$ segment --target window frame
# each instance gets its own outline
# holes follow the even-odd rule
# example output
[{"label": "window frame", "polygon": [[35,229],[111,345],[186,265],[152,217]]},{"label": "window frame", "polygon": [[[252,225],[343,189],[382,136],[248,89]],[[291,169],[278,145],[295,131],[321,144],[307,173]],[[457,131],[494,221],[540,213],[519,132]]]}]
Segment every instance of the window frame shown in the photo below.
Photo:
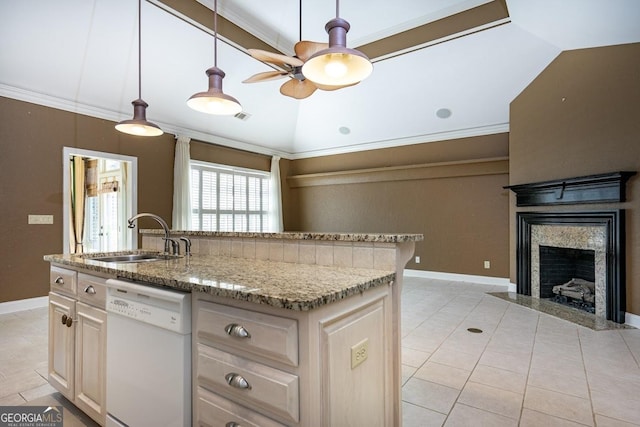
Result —
[{"label": "window frame", "polygon": [[[270,172],[195,160],[190,160],[190,166],[189,170],[191,181],[190,185],[192,226],[194,230],[201,231],[246,232],[267,232],[269,227],[269,190]],[[215,208],[203,209],[203,172],[215,173]],[[231,175],[231,200],[227,200],[227,205],[231,205],[231,209],[221,209],[221,174]],[[250,179],[259,179],[259,189],[258,196],[251,201],[250,196]],[[244,178],[244,189],[242,193],[244,200],[236,200],[237,194],[237,177]],[[215,224],[206,228],[203,227],[207,221],[203,221],[204,214],[215,217]],[[255,224],[256,217],[259,225],[258,229],[250,228],[251,224]],[[231,221],[231,226],[224,226],[224,218]],[[198,182],[195,182],[194,170],[198,170]],[[257,201],[259,209],[249,209]],[[239,218],[244,218],[240,225],[236,222]],[[194,198],[194,192],[197,188],[198,196]]]}]

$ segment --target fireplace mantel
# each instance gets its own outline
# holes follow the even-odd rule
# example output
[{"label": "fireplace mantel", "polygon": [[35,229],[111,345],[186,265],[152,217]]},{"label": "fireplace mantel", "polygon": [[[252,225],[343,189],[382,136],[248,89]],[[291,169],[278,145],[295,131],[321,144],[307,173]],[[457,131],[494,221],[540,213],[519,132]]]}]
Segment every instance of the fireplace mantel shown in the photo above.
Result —
[{"label": "fireplace mantel", "polygon": [[604,203],[611,202],[625,202],[625,185],[627,180],[637,172],[622,171],[612,173],[586,176],[509,186],[503,187],[516,192],[516,203],[517,207],[569,204]]}]

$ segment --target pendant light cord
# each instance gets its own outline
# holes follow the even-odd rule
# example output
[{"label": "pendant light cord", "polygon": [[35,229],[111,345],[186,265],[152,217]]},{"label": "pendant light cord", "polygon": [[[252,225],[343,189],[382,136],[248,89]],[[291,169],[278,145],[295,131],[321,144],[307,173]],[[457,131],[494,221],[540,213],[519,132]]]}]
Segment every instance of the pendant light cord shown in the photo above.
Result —
[{"label": "pendant light cord", "polygon": [[217,0],[214,0],[214,67],[217,67]]},{"label": "pendant light cord", "polygon": [[139,88],[138,95],[138,99],[142,99],[141,94],[141,0],[138,0],[138,90]]},{"label": "pendant light cord", "polygon": [[339,0],[336,0],[336,18],[340,17],[339,16]]}]

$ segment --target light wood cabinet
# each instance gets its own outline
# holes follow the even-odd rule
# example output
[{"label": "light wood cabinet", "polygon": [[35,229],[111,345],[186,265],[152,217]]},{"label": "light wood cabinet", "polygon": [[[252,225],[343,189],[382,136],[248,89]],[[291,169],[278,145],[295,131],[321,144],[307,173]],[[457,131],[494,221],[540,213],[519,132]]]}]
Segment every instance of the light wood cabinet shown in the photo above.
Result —
[{"label": "light wood cabinet", "polygon": [[194,419],[196,425],[217,426],[336,426],[349,425],[388,426],[394,424],[393,382],[394,378],[391,285],[387,285],[308,311],[296,311],[216,297],[200,293],[193,293],[193,355],[193,373]]},{"label": "light wood cabinet", "polygon": [[50,384],[59,391],[79,408],[102,426],[106,421],[106,348],[107,314],[105,310],[105,279],[52,265],[49,299],[49,364],[48,375]]},{"label": "light wood cabinet", "polygon": [[75,332],[74,328],[67,326],[67,319],[71,319],[75,318],[75,300],[50,291],[49,296],[49,332],[48,371],[49,383],[60,392],[67,397],[72,399],[74,394],[75,368]]},{"label": "light wood cabinet", "polygon": [[76,306],[76,317],[77,315],[75,346],[75,405],[96,420],[104,420],[106,416],[106,375],[106,331],[107,313],[103,310],[77,301]]}]

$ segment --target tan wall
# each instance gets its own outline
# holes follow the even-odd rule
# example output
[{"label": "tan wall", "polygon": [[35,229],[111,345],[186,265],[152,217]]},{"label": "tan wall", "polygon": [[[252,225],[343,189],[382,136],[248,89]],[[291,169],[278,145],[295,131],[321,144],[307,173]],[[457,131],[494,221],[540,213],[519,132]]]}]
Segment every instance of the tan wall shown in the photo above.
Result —
[{"label": "tan wall", "polygon": [[[501,187],[508,184],[507,167],[488,174],[474,174],[478,166],[475,162],[443,166],[441,172],[431,173],[431,167],[418,168],[426,177],[415,176],[415,165],[429,165],[492,158],[502,158],[505,165],[508,152],[508,134],[494,135],[340,155],[297,160],[292,162],[289,181],[292,203],[297,206],[296,215],[289,223],[291,230],[329,232],[393,232],[421,233],[425,235],[425,241],[417,243],[415,254],[421,257],[421,264],[410,262],[408,268],[432,271],[500,277],[507,277],[509,273],[508,246],[508,192]],[[323,185],[323,180],[342,179],[345,171],[360,171],[372,168],[376,169],[346,179],[346,183]],[[297,181],[312,181],[309,186],[295,187]],[[483,260],[491,261],[491,270],[483,269]],[[348,182],[352,179],[364,179],[368,182]],[[406,173],[411,179],[396,179]],[[327,172],[341,172],[337,176]]]},{"label": "tan wall", "polygon": [[[0,228],[0,254],[2,262],[3,280],[0,290],[0,302],[10,301],[47,295],[48,289],[48,264],[41,259],[44,254],[63,253],[62,218],[62,151],[64,146],[138,157],[138,212],[155,212],[170,224],[172,213],[173,170],[175,139],[171,133],[149,139],[129,136],[116,131],[112,122],[0,97],[0,212],[3,222]],[[261,170],[270,170],[270,157],[192,140],[190,145],[192,159]],[[54,225],[27,225],[28,214],[45,214],[54,216]],[[283,185],[284,214],[286,223],[291,211],[287,202],[288,188]],[[157,228],[155,221],[142,218],[139,224],[140,228]],[[286,179],[290,161],[283,159],[281,163],[282,179]]]},{"label": "tan wall", "polygon": [[[640,171],[640,43],[563,52],[512,102],[510,112],[510,184],[516,184],[618,171]],[[640,212],[638,205],[640,198],[640,179],[635,175],[627,184],[627,203],[619,204],[571,206],[546,210],[573,210],[626,209],[627,311],[640,315]],[[511,280],[515,283],[515,224],[511,225]],[[510,220],[514,224],[516,211],[525,210],[515,207],[514,196],[511,196]]]},{"label": "tan wall", "polygon": [[[44,254],[63,252],[62,219],[62,188],[63,172],[62,151],[65,146],[138,157],[138,210],[155,212],[170,221],[172,206],[174,135],[165,135],[151,139],[136,138],[117,132],[111,122],[0,97],[0,215],[2,222],[0,229],[0,245],[3,279],[0,288],[0,302],[43,296],[48,292],[48,264],[41,259]],[[45,214],[54,216],[54,225],[27,225],[28,214]],[[156,227],[152,222],[141,222],[142,227]]]}]

